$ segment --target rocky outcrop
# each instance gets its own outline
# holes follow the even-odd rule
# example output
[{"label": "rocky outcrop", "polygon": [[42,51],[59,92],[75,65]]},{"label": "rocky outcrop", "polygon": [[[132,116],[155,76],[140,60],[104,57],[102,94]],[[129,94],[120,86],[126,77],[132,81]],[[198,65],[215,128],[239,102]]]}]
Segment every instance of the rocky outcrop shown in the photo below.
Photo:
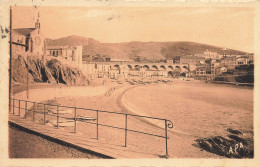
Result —
[{"label": "rocky outcrop", "polygon": [[45,82],[49,83],[54,84],[60,83],[68,85],[85,85],[89,84],[89,82],[87,78],[82,74],[81,70],[76,67],[70,66],[66,64],[55,58],[51,58],[45,59],[36,55],[31,55],[27,57],[26,55],[20,54],[14,54],[13,57],[13,63],[12,61],[13,68],[13,72],[12,77],[13,81],[17,83],[21,83],[25,84],[27,81],[27,71],[29,71],[29,81],[32,82]]},{"label": "rocky outcrop", "polygon": [[229,158],[253,158],[254,154],[254,144],[253,139],[245,136],[244,135],[241,131],[232,129],[227,129],[227,130],[230,134],[226,136],[228,137],[217,136],[206,138],[197,139],[196,142],[197,142],[197,146],[201,148],[203,150]]}]

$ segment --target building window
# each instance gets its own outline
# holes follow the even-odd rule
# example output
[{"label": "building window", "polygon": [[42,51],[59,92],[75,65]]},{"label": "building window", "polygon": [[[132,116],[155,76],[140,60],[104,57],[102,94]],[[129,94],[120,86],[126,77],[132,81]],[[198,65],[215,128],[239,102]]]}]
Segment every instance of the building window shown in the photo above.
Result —
[{"label": "building window", "polygon": [[31,52],[33,52],[33,40],[31,38]]}]

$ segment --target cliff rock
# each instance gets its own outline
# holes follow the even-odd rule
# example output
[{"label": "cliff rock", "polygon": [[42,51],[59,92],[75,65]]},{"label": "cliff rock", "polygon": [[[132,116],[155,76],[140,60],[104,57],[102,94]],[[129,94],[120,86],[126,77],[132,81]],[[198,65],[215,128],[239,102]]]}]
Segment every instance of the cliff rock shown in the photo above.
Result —
[{"label": "cliff rock", "polygon": [[28,57],[24,54],[14,54],[12,63],[13,67],[13,71],[12,78],[14,82],[19,83],[25,84],[27,81],[27,71],[29,72],[28,77],[29,75],[29,82],[45,82],[49,83],[54,84],[60,83],[68,85],[84,85],[89,84],[89,83],[88,79],[84,76],[80,69],[75,66],[72,66],[62,62],[62,61],[55,58],[49,57],[42,58],[42,56],[36,55],[29,55]]}]

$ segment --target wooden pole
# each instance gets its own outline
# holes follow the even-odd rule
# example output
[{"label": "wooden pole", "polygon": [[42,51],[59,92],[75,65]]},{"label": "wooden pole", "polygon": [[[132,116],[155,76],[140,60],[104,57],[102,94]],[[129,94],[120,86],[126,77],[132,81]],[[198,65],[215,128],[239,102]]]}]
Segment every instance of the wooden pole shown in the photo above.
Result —
[{"label": "wooden pole", "polygon": [[27,101],[29,97],[29,58],[27,53]]},{"label": "wooden pole", "polygon": [[75,106],[74,113],[74,133],[76,133],[76,126],[77,116],[76,111],[77,113],[76,108]]},{"label": "wooden pole", "polygon": [[165,136],[166,142],[165,140],[166,144],[166,157],[168,157],[168,145],[167,138],[168,140],[167,129],[167,120],[165,118]]},{"label": "wooden pole", "polygon": [[11,111],[11,107],[12,93],[12,6],[10,6],[10,54],[9,69],[9,111]]},{"label": "wooden pole", "polygon": [[127,114],[125,114],[125,147],[127,147]]},{"label": "wooden pole", "polygon": [[59,127],[59,106],[57,106],[57,130]]}]

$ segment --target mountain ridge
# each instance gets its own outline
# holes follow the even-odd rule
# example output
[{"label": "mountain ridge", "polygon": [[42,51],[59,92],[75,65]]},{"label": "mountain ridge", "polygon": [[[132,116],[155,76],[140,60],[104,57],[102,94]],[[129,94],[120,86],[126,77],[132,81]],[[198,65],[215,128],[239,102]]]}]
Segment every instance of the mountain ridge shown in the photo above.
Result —
[{"label": "mountain ridge", "polygon": [[81,45],[83,46],[83,53],[82,53],[84,61],[104,61],[106,57],[121,59],[144,60],[151,60],[172,59],[186,55],[200,54],[207,50],[214,52],[230,54],[249,54],[249,53],[232,49],[223,50],[225,48],[216,46],[194,42],[186,41],[173,41],[161,42],[151,41],[149,42],[135,41],[116,43],[104,43],[97,40],[93,38],[88,38],[80,36],[72,35],[70,36],[61,38],[53,40],[51,39],[47,39],[47,46],[59,46],[68,45],[72,46]]}]

